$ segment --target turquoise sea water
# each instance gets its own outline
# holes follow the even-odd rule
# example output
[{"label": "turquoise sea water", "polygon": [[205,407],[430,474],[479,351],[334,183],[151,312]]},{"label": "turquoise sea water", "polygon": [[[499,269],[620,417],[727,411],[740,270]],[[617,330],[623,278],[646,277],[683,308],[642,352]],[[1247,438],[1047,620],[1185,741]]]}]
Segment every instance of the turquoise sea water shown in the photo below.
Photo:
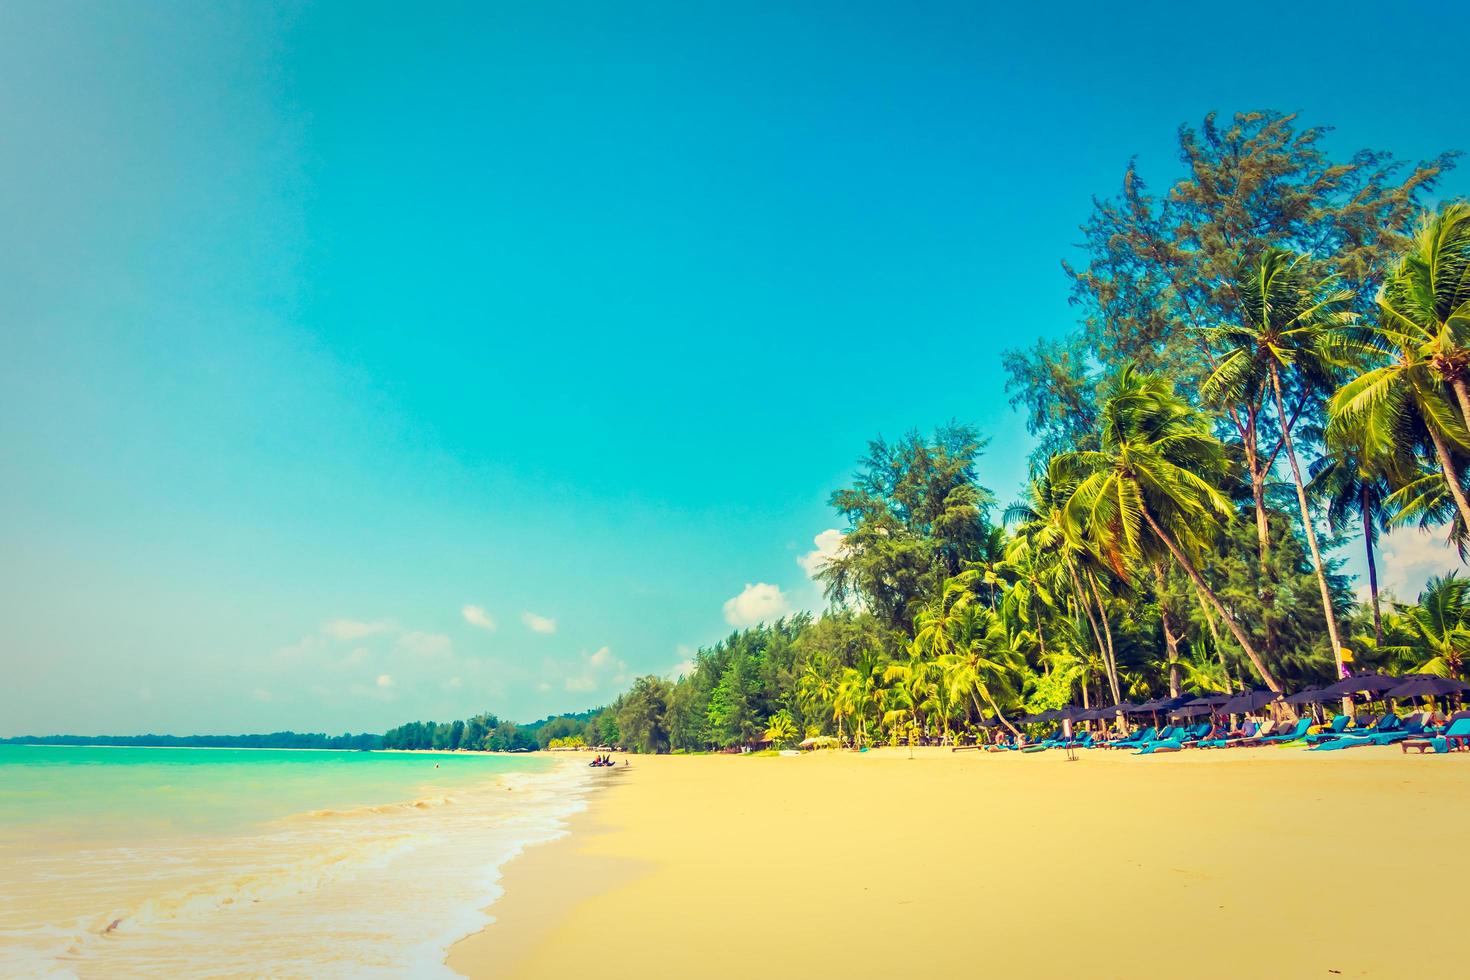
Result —
[{"label": "turquoise sea water", "polygon": [[226,831],[312,810],[341,809],[412,800],[481,783],[502,773],[546,771],[550,758],[534,756],[274,750],[0,745],[0,834],[76,835],[93,841]]},{"label": "turquoise sea water", "polygon": [[523,847],[561,834],[565,816],[580,808],[588,770],[543,756],[0,745],[0,976],[426,976],[442,974],[446,946],[490,921],[481,910],[498,896],[498,868]]}]

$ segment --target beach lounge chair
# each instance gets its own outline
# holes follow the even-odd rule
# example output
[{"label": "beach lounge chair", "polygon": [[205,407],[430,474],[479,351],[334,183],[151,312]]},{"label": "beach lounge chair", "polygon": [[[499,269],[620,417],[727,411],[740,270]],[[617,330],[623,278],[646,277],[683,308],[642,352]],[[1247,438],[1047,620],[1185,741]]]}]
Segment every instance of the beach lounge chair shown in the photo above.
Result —
[{"label": "beach lounge chair", "polygon": [[1289,729],[1279,733],[1257,738],[1257,744],[1282,744],[1299,740],[1305,736],[1311,724],[1310,719],[1304,718],[1299,720]]},{"label": "beach lounge chair", "polygon": [[[1309,750],[1339,750],[1377,744],[1389,744],[1400,739],[1398,737],[1404,726],[1404,722],[1392,713],[1387,713],[1373,726],[1360,732],[1349,730],[1337,737],[1318,740]],[[1414,731],[1422,730],[1422,722]]]},{"label": "beach lounge chair", "polygon": [[1135,748],[1155,738],[1156,730],[1153,726],[1136,732],[1128,736],[1120,739],[1113,740],[1105,747],[1114,748]]},{"label": "beach lounge chair", "polygon": [[1412,747],[1421,754],[1427,749],[1431,748],[1438,754],[1470,749],[1470,713],[1457,711],[1457,715],[1466,715],[1452,719],[1441,734],[1428,737],[1409,737],[1400,742],[1401,749],[1405,754]]},{"label": "beach lounge chair", "polygon": [[1326,732],[1308,736],[1307,741],[1313,746],[1324,743],[1341,740],[1345,738],[1358,738],[1385,733],[1397,730],[1399,726],[1399,718],[1390,712],[1380,717],[1376,723],[1363,727],[1347,729],[1340,732]]},{"label": "beach lounge chair", "polygon": [[1252,738],[1264,732],[1269,733],[1272,723],[1268,723],[1264,726],[1258,726],[1256,722],[1247,719],[1239,734],[1225,733],[1216,738],[1204,739],[1197,744],[1199,748],[1222,748],[1229,747],[1232,741],[1238,741],[1243,738]]}]

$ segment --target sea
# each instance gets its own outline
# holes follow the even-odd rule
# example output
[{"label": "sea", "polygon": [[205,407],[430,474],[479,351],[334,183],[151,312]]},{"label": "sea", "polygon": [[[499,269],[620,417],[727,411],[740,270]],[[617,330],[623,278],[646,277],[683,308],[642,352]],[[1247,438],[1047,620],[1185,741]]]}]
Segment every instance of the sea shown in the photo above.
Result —
[{"label": "sea", "polygon": [[0,745],[0,977],[453,977],[443,963],[449,945],[491,923],[501,867],[524,848],[563,835],[568,817],[583,808],[590,783],[586,766],[548,756],[271,750]]}]

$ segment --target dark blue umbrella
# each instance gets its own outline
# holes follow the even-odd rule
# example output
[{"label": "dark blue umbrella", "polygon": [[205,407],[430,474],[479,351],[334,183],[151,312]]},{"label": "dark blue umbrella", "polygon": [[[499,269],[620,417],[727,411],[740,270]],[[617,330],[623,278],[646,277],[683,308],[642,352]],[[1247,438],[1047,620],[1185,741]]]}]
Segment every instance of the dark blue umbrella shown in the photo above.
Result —
[{"label": "dark blue umbrella", "polygon": [[1268,691],[1250,691],[1239,695],[1222,705],[1220,710],[1222,714],[1245,714],[1254,712],[1276,701],[1280,696],[1274,692]]},{"label": "dark blue umbrella", "polygon": [[1404,679],[1380,674],[1361,674],[1347,677],[1323,689],[1323,693],[1337,697],[1342,697],[1350,694],[1362,692],[1366,693],[1381,694],[1404,683]]},{"label": "dark blue umbrella", "polygon": [[1327,703],[1339,699],[1340,695],[1332,694],[1325,690],[1311,689],[1296,693],[1285,698],[1286,703],[1296,706],[1311,703]]},{"label": "dark blue umbrella", "polygon": [[1439,697],[1470,691],[1470,685],[1453,679],[1429,675],[1422,675],[1403,679],[1404,683],[1385,692],[1385,696],[1392,698]]}]

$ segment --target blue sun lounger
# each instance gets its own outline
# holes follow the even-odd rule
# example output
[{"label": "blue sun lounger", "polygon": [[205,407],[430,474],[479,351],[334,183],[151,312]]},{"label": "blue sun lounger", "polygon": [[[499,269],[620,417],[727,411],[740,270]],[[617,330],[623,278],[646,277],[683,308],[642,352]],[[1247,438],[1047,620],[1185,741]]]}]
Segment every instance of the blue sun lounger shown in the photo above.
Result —
[{"label": "blue sun lounger", "polygon": [[1336,730],[1307,736],[1307,741],[1314,747],[1324,744],[1351,738],[1359,739],[1391,732],[1399,730],[1400,721],[1397,716],[1390,712],[1380,717],[1377,722],[1365,728]]},{"label": "blue sun lounger", "polygon": [[1399,742],[1401,749],[1405,754],[1410,748],[1414,748],[1422,754],[1427,749],[1432,748],[1436,754],[1442,754],[1457,750],[1470,749],[1470,716],[1453,719],[1442,733],[1426,737],[1412,737]]},{"label": "blue sun lounger", "polygon": [[1304,718],[1298,720],[1290,730],[1282,733],[1262,737],[1253,744],[1273,745],[1297,741],[1305,736],[1311,724],[1311,719]]}]

